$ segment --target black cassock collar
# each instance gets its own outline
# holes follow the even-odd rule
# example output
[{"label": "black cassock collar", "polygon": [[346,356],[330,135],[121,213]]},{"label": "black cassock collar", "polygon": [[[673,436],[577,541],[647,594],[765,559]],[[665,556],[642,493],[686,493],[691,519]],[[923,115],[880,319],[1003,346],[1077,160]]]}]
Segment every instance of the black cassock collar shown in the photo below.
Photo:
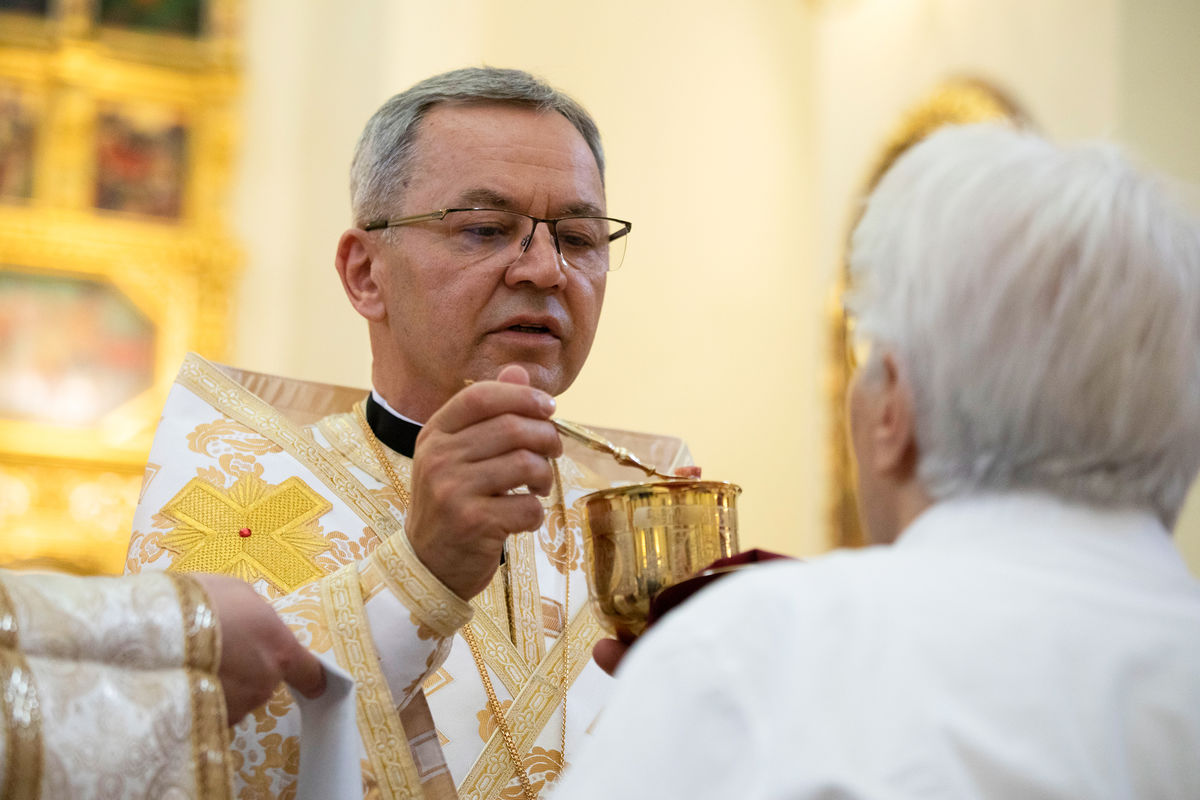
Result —
[{"label": "black cassock collar", "polygon": [[[379,403],[372,392],[366,399],[365,414],[369,426],[377,438],[390,449],[412,459],[415,449],[415,441],[423,426],[417,423],[399,416]],[[506,548],[501,553],[500,564],[504,564],[506,560]]]},{"label": "black cassock collar", "polygon": [[383,406],[377,401],[373,393],[366,399],[365,415],[369,426],[377,438],[390,449],[412,459],[415,449],[415,441],[422,428],[422,425],[400,417]]}]

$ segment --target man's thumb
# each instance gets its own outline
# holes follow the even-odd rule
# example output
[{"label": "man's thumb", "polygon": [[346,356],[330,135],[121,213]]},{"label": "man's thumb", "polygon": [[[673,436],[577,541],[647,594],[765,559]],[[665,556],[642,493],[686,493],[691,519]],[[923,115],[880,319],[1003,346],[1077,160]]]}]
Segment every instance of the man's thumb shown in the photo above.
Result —
[{"label": "man's thumb", "polygon": [[528,374],[524,368],[519,365],[511,364],[503,367],[500,371],[497,377],[497,381],[527,386],[530,385],[530,379]]}]

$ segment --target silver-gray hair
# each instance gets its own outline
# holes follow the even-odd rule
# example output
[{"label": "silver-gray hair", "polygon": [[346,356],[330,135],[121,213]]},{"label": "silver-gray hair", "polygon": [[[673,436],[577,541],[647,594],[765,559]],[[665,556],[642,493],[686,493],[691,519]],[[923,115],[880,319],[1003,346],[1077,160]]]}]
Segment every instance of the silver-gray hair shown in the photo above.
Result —
[{"label": "silver-gray hair", "polygon": [[386,217],[398,202],[401,189],[407,178],[420,121],[429,109],[441,103],[499,102],[561,113],[580,132],[594,157],[603,182],[605,165],[598,127],[586,110],[572,98],[530,74],[521,70],[484,67],[475,67],[455,70],[430,77],[386,101],[367,122],[356,147],[350,171],[351,203],[355,221],[359,224]]},{"label": "silver-gray hair", "polygon": [[913,390],[919,482],[936,499],[976,491],[1036,489],[1090,505],[1145,508],[1172,526],[1200,464],[1200,226],[1151,179],[1139,173],[1111,146],[1058,147],[1032,134],[991,124],[938,131],[898,160],[869,199],[851,243],[851,293],[846,302],[860,333],[873,343],[872,363],[881,351],[891,351]]}]

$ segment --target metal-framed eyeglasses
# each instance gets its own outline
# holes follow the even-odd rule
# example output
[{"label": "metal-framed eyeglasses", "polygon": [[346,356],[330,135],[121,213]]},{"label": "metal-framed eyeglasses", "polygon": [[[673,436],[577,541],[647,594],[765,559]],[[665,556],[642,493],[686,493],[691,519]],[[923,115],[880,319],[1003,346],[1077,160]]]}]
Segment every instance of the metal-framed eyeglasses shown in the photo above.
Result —
[{"label": "metal-framed eyeglasses", "polygon": [[514,211],[486,208],[449,208],[400,218],[374,220],[362,226],[363,230],[370,231],[436,221],[447,247],[466,263],[508,267],[517,261],[530,246],[539,223],[546,223],[557,254],[565,264],[587,274],[601,274],[618,269],[623,259],[631,222],[607,217],[576,215],[545,219]]}]

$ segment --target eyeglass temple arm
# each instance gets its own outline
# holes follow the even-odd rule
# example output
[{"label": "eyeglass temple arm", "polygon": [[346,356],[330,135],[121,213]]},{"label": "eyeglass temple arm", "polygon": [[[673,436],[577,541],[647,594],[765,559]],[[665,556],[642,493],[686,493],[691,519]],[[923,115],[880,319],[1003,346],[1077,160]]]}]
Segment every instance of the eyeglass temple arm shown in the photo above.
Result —
[{"label": "eyeglass temple arm", "polygon": [[432,220],[439,220],[445,217],[450,209],[443,209],[433,212],[401,218],[393,220],[383,219],[379,219],[369,222],[362,226],[362,230],[369,232],[370,231],[401,226],[418,222]]}]

